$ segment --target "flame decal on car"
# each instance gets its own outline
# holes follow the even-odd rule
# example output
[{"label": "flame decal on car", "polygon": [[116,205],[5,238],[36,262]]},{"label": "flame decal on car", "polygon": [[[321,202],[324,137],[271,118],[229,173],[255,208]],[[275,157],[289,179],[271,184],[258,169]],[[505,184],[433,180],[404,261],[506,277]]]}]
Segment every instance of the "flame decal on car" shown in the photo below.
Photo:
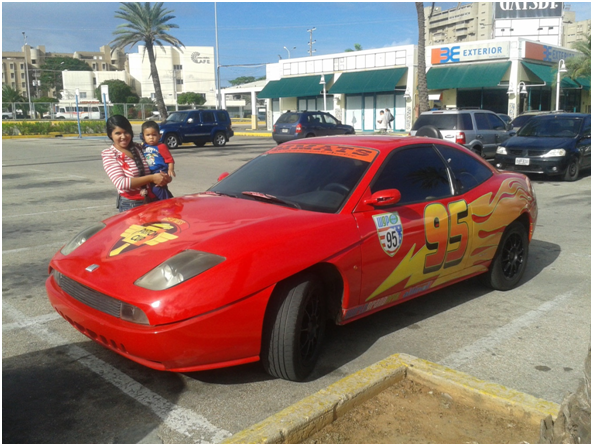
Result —
[{"label": "flame decal on car", "polygon": [[[425,243],[418,251],[416,242],[410,249],[394,270],[385,280],[366,300],[367,302],[387,291],[391,293],[402,291],[421,283],[430,281],[430,288],[441,285],[452,280],[486,271],[487,265],[495,255],[498,244],[506,227],[532,205],[532,197],[528,194],[526,183],[512,179],[507,179],[502,182],[496,194],[488,193],[471,202],[467,208],[469,213],[454,215],[452,211],[447,219],[453,223],[458,216],[457,225],[461,227],[467,223],[471,225],[463,256],[460,261],[446,262],[449,256],[454,256],[464,244],[463,237],[451,238],[452,231],[447,227],[448,237],[441,237],[444,225],[434,226],[434,217],[425,215]],[[439,250],[443,251],[441,264],[431,259],[437,256]],[[441,203],[435,203],[440,207],[447,211]],[[461,200],[450,204],[457,204],[465,202]],[[435,239],[435,244],[428,243]],[[431,262],[431,268],[426,267]],[[433,262],[437,267],[432,266]]]}]

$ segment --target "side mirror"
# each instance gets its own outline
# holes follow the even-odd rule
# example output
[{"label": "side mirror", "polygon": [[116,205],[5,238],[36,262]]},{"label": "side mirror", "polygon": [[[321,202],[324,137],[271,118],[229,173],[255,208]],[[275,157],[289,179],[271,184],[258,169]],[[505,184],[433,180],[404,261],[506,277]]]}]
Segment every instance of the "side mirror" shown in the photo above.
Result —
[{"label": "side mirror", "polygon": [[219,182],[222,181],[222,180],[230,175],[229,172],[225,172],[223,173],[219,176],[217,181]]},{"label": "side mirror", "polygon": [[194,119],[193,118],[189,118],[187,121],[188,124],[190,124],[194,122]]},{"label": "side mirror", "polygon": [[364,200],[364,204],[379,207],[393,205],[397,203],[401,200],[401,194],[399,190],[395,189],[388,189],[384,190],[378,191],[371,195],[369,199]]}]

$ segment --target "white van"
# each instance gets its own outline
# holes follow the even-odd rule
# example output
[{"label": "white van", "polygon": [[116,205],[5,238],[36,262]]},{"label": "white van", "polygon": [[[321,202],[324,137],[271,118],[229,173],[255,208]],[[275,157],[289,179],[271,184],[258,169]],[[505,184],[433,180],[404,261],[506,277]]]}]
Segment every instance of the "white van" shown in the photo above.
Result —
[{"label": "white van", "polygon": [[59,105],[55,107],[54,115],[51,119],[78,119],[79,114],[81,119],[104,119],[104,112],[100,106],[92,105],[80,105],[78,108],[78,114],[76,106],[59,106]]}]

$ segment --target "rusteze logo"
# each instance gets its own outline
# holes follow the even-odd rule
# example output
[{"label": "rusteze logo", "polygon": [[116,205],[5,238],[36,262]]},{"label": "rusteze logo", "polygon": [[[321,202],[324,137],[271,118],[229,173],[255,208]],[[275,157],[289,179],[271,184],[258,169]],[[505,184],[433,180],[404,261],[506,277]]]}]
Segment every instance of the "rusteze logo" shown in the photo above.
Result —
[{"label": "rusteze logo", "polygon": [[434,48],[431,51],[431,64],[434,65],[452,63],[463,62],[475,60],[482,60],[508,58],[510,42],[495,42],[493,43],[487,43],[464,45],[459,45]]}]

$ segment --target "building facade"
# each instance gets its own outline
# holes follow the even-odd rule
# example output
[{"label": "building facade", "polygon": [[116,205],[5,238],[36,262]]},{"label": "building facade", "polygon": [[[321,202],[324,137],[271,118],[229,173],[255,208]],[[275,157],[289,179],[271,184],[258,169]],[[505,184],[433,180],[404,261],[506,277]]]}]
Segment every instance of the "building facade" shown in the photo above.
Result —
[{"label": "building facade", "polygon": [[443,11],[440,7],[428,7],[424,9],[425,16],[426,46],[468,41],[488,40],[493,37],[493,2],[474,2],[469,4],[459,6],[455,8]]},{"label": "building facade", "polygon": [[[213,47],[192,46],[194,47],[186,47],[181,50],[173,47],[155,47],[156,62],[165,105],[176,105],[179,93],[190,92],[199,93],[205,96],[206,102],[203,106],[210,107],[216,107],[216,84],[215,79],[216,73]],[[154,99],[155,95],[153,81],[150,75],[150,65],[147,54],[144,54],[145,46],[139,45],[137,53],[128,54],[129,73],[133,83],[133,87],[139,96]]]},{"label": "building facade", "polygon": [[403,131],[411,129],[413,108],[412,101],[412,93],[416,88],[415,63],[417,56],[415,45],[401,46],[283,60],[266,66],[267,84],[257,97],[268,100],[267,110],[268,114],[267,125],[269,129],[282,113],[288,110],[325,110],[332,114],[339,120],[354,127],[356,131],[374,131],[377,127],[377,120],[381,109],[389,108],[395,119],[391,126],[392,131]]}]

